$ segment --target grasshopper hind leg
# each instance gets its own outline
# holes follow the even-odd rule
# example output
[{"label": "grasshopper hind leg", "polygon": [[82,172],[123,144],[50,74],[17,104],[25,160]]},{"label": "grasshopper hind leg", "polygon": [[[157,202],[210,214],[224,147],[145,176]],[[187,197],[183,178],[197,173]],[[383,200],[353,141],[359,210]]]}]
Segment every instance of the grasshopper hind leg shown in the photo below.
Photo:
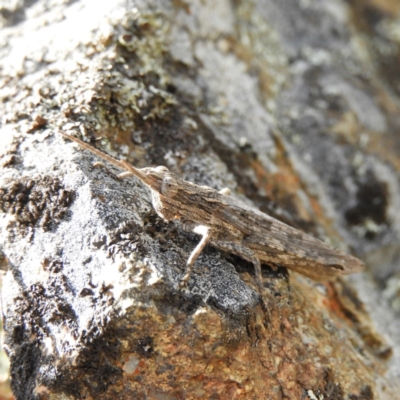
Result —
[{"label": "grasshopper hind leg", "polygon": [[258,287],[261,295],[264,290],[262,274],[261,269],[261,264],[259,260],[255,254],[252,250],[244,246],[231,242],[219,241],[215,243],[216,247],[238,256],[248,261],[253,263],[255,269],[256,279]]},{"label": "grasshopper hind leg", "polygon": [[266,321],[269,322],[270,320],[270,315],[266,303],[267,296],[264,287],[260,261],[252,250],[247,247],[241,245],[233,242],[218,241],[213,243],[216,247],[238,256],[248,261],[253,263],[255,271],[256,278],[258,289],[258,293],[260,297],[262,309],[266,317]]}]

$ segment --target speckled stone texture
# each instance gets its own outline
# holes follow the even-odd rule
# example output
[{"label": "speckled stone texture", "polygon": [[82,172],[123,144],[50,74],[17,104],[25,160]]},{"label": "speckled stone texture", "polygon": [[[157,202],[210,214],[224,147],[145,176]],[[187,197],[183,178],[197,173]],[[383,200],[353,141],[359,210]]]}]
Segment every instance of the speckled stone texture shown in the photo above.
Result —
[{"label": "speckled stone texture", "polygon": [[[17,400],[76,399],[311,399],[392,400],[400,391],[400,220],[399,153],[400,78],[398,64],[400,53],[400,5],[392,0],[341,1],[283,0],[226,1],[84,1],[66,2],[41,1],[0,5],[1,40],[0,99],[0,266],[5,272],[2,285],[5,348],[10,358],[11,387]],[[118,171],[62,138],[59,132],[75,135],[110,154],[140,167],[164,165],[186,180],[218,189],[229,187],[236,198],[366,261],[366,273],[318,284],[282,268],[263,267],[268,313],[261,308],[252,264],[208,246],[199,258],[186,288],[178,286],[188,257],[200,238],[184,231],[179,223],[165,223],[153,210],[148,189],[136,179],[117,180]]]}]

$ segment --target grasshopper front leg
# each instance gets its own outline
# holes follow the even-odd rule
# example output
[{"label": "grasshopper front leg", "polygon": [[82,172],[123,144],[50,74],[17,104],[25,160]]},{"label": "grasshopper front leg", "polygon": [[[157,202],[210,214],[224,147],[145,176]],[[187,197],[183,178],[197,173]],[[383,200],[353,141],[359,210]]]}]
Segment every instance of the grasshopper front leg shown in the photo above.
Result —
[{"label": "grasshopper front leg", "polygon": [[118,174],[117,175],[112,172],[105,166],[103,162],[102,162],[96,161],[98,162],[93,163],[93,167],[98,168],[103,168],[111,175],[115,178],[121,180],[127,177],[134,176],[131,172],[125,172]]},{"label": "grasshopper front leg", "polygon": [[180,286],[184,287],[189,279],[194,264],[201,252],[207,244],[211,240],[212,236],[212,230],[207,227],[203,226],[198,229],[200,231],[196,232],[197,227],[193,230],[197,233],[202,233],[203,235],[201,240],[192,252],[188,259],[187,264],[186,271],[184,277],[181,279]]}]

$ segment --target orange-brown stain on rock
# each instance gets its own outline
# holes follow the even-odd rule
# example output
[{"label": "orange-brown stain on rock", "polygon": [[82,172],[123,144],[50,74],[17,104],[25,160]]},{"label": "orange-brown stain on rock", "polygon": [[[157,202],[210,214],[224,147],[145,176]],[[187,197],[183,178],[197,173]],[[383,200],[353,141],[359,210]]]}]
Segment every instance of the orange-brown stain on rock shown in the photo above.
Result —
[{"label": "orange-brown stain on rock", "polygon": [[[354,328],[354,324],[346,312],[336,312],[340,307],[337,300],[332,300],[331,289],[322,290],[301,276],[291,274],[289,283],[279,286],[281,294],[276,300],[271,299],[268,304],[270,323],[263,326],[263,317],[252,318],[253,323],[258,324],[258,341],[249,338],[245,325],[234,341],[226,340],[234,335],[232,327],[222,316],[206,306],[199,307],[190,314],[177,308],[169,308],[161,312],[162,304],[141,311],[133,309],[127,316],[127,321],[135,321],[132,336],[128,341],[121,364],[126,363],[126,353],[139,360],[133,374],[124,374],[120,384],[123,388],[120,398],[142,398],[146,394],[148,398],[187,399],[264,399],[279,400],[284,398],[299,399],[309,390],[327,397],[332,389],[338,394],[359,394],[363,386],[370,385],[373,389],[376,377],[371,375],[371,369],[365,367],[365,363],[376,363],[375,373],[379,374],[381,362],[364,342],[362,336]],[[152,350],[142,354],[137,348],[137,341],[150,336]],[[111,392],[95,400],[108,399]],[[351,375],[346,371],[355,371]],[[322,289],[327,287],[318,285]]]}]

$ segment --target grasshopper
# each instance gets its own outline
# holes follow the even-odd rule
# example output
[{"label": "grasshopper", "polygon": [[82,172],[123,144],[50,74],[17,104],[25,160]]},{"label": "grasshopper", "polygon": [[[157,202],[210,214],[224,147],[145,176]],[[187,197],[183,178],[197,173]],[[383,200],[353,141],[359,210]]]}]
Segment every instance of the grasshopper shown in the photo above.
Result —
[{"label": "grasshopper", "polygon": [[82,141],[74,137],[61,133],[64,137],[79,144],[83,148],[125,171],[117,177],[122,178],[133,175],[150,188],[153,206],[158,215],[166,221],[179,220],[189,229],[203,237],[188,258],[186,271],[181,281],[181,286],[185,285],[189,278],[194,263],[206,245],[210,244],[218,249],[232,253],[252,263],[255,268],[257,283],[261,294],[263,290],[261,263],[283,266],[314,280],[319,281],[329,280],[337,276],[350,274],[362,271],[365,267],[362,261],[350,255],[345,254],[317,239],[231,197],[228,188],[218,191],[207,186],[200,186],[180,178],[163,166],[137,169],[125,161],[118,160]]}]

